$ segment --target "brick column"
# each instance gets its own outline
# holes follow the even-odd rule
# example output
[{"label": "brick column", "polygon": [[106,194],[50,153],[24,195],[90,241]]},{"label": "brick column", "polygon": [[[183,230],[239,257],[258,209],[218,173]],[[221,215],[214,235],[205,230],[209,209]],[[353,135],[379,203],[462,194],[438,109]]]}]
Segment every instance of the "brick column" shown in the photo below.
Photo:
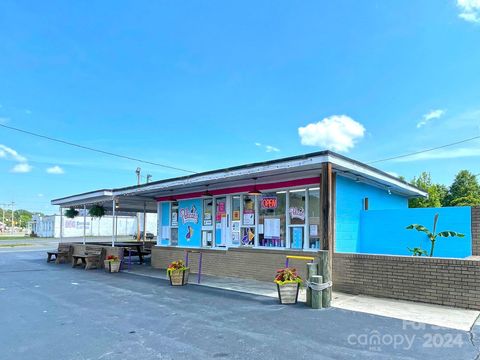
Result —
[{"label": "brick column", "polygon": [[472,245],[472,255],[475,256],[480,256],[480,207],[478,206],[476,207],[472,207],[471,210],[471,225]]}]

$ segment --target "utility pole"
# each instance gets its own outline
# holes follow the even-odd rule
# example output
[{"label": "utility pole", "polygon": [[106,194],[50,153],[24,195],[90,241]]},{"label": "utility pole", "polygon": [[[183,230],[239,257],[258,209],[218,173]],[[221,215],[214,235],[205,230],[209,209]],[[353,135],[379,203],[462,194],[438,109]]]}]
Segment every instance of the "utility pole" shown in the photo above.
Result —
[{"label": "utility pole", "polygon": [[12,200],[11,204],[12,214],[11,218],[12,222],[11,230],[11,234],[14,235],[14,206],[15,204]]},{"label": "utility pole", "polygon": [[6,204],[0,204],[2,207],[2,221],[3,227],[2,232],[6,231],[5,230],[5,208]]},{"label": "utility pole", "polygon": [[146,177],[146,182],[147,184],[151,181],[152,175],[148,174]]},{"label": "utility pole", "polygon": [[[137,211],[137,241],[140,241],[140,223],[139,214]],[[141,168],[139,167],[138,166],[136,170],[137,180],[137,185],[139,186],[141,182]]]}]

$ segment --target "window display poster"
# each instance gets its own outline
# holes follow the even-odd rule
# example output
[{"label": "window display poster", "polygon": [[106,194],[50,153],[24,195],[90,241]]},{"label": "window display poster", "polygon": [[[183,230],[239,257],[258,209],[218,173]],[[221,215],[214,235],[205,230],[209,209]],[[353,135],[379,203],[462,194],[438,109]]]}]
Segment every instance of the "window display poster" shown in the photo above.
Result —
[{"label": "window display poster", "polygon": [[293,227],[292,230],[292,240],[291,238],[292,243],[291,247],[293,248],[300,249],[303,247],[303,227]]},{"label": "window display poster", "polygon": [[264,238],[267,239],[280,239],[280,219],[278,218],[273,218],[269,219],[265,219],[264,222]]},{"label": "window display poster", "polygon": [[217,200],[216,207],[216,222],[220,222],[222,221],[222,217],[226,216],[226,201],[224,200]]},{"label": "window display poster", "polygon": [[239,221],[240,219],[240,211],[238,210],[234,210],[232,214],[232,220],[235,221]]},{"label": "window display poster", "polygon": [[239,245],[240,241],[240,233],[238,232],[233,232],[232,235],[232,244],[235,245]]},{"label": "window display poster", "polygon": [[245,210],[244,213],[243,217],[243,221],[244,225],[254,225],[255,223],[255,215],[254,211],[250,210]]},{"label": "window display poster", "polygon": [[237,221],[233,221],[232,224],[232,232],[239,232],[240,228],[240,223]]},{"label": "window display poster", "polygon": [[310,230],[310,235],[311,237],[316,236],[318,236],[318,225],[311,225],[309,226]]},{"label": "window display poster", "polygon": [[203,204],[201,199],[192,199],[188,200],[179,201],[179,212],[178,233],[178,246],[201,246],[201,229],[202,223],[199,215],[203,213],[202,208]]}]

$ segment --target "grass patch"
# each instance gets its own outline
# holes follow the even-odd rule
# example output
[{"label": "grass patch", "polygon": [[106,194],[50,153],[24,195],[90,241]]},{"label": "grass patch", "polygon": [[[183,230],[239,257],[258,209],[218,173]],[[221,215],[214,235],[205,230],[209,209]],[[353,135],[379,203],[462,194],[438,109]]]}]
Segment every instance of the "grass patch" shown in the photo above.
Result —
[{"label": "grass patch", "polygon": [[22,243],[20,244],[0,244],[0,248],[6,248],[6,247],[10,248],[17,247],[28,246],[32,246],[33,244],[26,243]]},{"label": "grass patch", "polygon": [[28,236],[7,236],[1,236],[0,234],[0,241],[12,240],[29,239],[34,239],[36,238],[31,238]]}]

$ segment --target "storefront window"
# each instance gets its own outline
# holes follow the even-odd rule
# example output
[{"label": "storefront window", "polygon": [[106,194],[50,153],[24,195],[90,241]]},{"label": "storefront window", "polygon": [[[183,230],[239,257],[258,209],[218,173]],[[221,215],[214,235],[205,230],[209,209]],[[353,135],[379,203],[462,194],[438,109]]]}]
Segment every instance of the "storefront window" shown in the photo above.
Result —
[{"label": "storefront window", "polygon": [[170,241],[170,245],[173,246],[177,246],[178,244],[178,209],[179,207],[178,202],[172,202],[171,205],[171,214],[170,216],[171,220]]},{"label": "storefront window", "polygon": [[226,201],[226,197],[218,198],[216,200],[215,225],[215,242],[216,246],[222,247],[226,246],[227,232],[228,223],[227,225]]},{"label": "storefront window", "polygon": [[243,198],[243,221],[242,225],[247,226],[254,226],[255,224],[255,204],[254,202],[255,198],[254,196],[244,195]]},{"label": "storefront window", "polygon": [[237,196],[232,196],[231,215],[232,223],[231,225],[232,243],[233,246],[237,246],[240,245],[241,232],[240,227],[241,201],[240,196],[236,195]]},{"label": "storefront window", "polygon": [[306,200],[305,202],[306,192],[305,188],[300,190],[293,190],[289,191],[289,207],[288,211],[289,225],[289,229],[290,247],[296,249],[303,249],[304,245],[305,222],[306,218],[305,209]]},{"label": "storefront window", "polygon": [[206,199],[204,200],[203,209],[203,226],[211,226],[212,224],[212,213],[213,205],[212,207],[213,201],[213,199]]},{"label": "storefront window", "polygon": [[319,188],[309,188],[308,207],[309,227],[308,231],[309,235],[308,240],[309,238],[308,248],[320,248],[320,192]]},{"label": "storefront window", "polygon": [[276,247],[285,247],[286,237],[286,191],[280,191],[275,193],[265,194],[259,197],[259,212],[260,216],[259,221],[259,246]]},{"label": "storefront window", "polygon": [[289,220],[291,225],[305,224],[305,190],[293,190],[289,192]]}]

